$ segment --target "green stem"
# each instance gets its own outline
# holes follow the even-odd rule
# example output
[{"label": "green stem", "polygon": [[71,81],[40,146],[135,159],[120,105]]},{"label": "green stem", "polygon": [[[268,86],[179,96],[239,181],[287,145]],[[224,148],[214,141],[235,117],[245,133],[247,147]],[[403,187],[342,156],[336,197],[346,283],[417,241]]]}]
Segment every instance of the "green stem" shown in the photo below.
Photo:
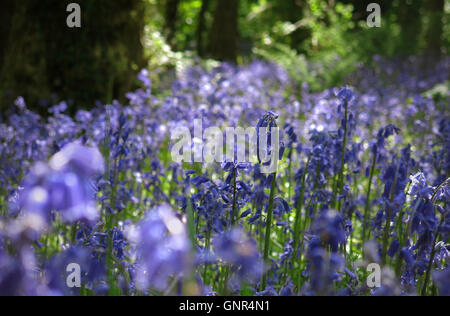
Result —
[{"label": "green stem", "polygon": [[370,210],[370,198],[373,179],[374,174],[376,165],[377,155],[377,149],[375,149],[375,151],[373,155],[372,163],[370,171],[368,187],[367,186],[366,200],[364,212],[364,217],[363,228],[361,238],[363,244],[366,240],[366,234],[369,216]]},{"label": "green stem", "polygon": [[[397,233],[399,241],[399,249],[402,249],[404,244],[403,233],[403,221],[405,210],[405,208],[402,208],[399,215],[397,222]],[[397,276],[400,276],[401,268],[401,252],[399,251],[397,256],[397,260],[395,270]],[[409,192],[409,187],[410,189],[411,182],[409,182],[406,188],[405,193]],[[407,165],[407,170],[406,174],[408,174],[408,167]]]},{"label": "green stem", "polygon": [[224,276],[223,280],[222,289],[222,294],[223,296],[227,296],[228,294],[228,282],[230,270],[230,267],[227,265],[225,268]]},{"label": "green stem", "polygon": [[[436,248],[437,240],[439,239],[439,235],[441,228],[445,221],[446,216],[444,215],[443,215],[440,223],[435,234],[434,239],[432,246],[432,250],[430,256],[430,260],[429,260],[427,269],[422,289],[421,294],[421,295],[425,297],[427,288],[430,278],[431,271],[435,254],[436,252]],[[431,201],[434,201],[436,195],[441,188],[445,185],[449,183],[450,179],[447,179],[447,180],[437,187],[432,196]]]},{"label": "green stem", "polygon": [[196,242],[196,233],[194,212],[192,203],[190,198],[188,197],[187,196],[186,217],[187,215],[188,229],[188,235],[191,242],[192,246],[195,250]]},{"label": "green stem", "polygon": [[235,226],[237,222],[238,213],[237,206],[237,169],[238,168],[234,167],[233,172],[234,181],[233,184],[233,197],[232,216],[232,226]]},{"label": "green stem", "polygon": [[[211,233],[211,229],[209,224],[207,224],[208,227],[206,235],[205,246],[205,252],[208,253],[209,253],[210,245]],[[208,263],[205,263],[204,266],[203,281],[205,285],[208,285],[209,283],[207,279],[208,271]]]},{"label": "green stem", "polygon": [[301,222],[302,210],[304,202],[304,196],[306,188],[305,189],[307,171],[309,164],[310,160],[310,156],[309,156],[302,176],[301,183],[301,187],[299,199],[296,210],[296,215],[294,223],[294,241],[293,245],[294,249],[293,254],[294,261],[298,254],[298,249],[300,233],[300,226]]},{"label": "green stem", "polygon": [[442,216],[441,222],[440,223],[437,229],[435,234],[429,261],[426,273],[425,278],[421,292],[421,296],[425,296],[426,294],[427,288],[430,278],[431,271],[434,259],[436,252],[436,245],[439,238],[440,230],[445,220],[445,216]]},{"label": "green stem", "polygon": [[[114,218],[114,214],[109,214],[105,211],[105,219],[107,239],[107,251],[106,255],[107,269],[108,282],[110,287],[109,294],[111,296],[116,296],[118,290],[115,283],[114,270],[114,262],[113,247],[112,230],[115,224]],[[117,191],[118,173],[118,162],[121,160],[122,156],[121,153],[115,160],[114,158],[112,183],[110,199],[110,204],[112,209],[115,209]],[[121,135],[122,130],[120,126],[118,133]]]},{"label": "green stem", "polygon": [[[383,240],[382,257],[382,261],[383,265],[385,265],[387,261],[387,254],[390,231],[390,227],[392,218],[393,209],[392,211],[392,207],[393,206],[388,206],[388,211],[384,233]],[[397,186],[398,172],[398,168],[399,170],[398,166],[397,168],[394,179],[391,189],[390,194],[390,204],[393,205],[392,204],[394,200],[395,188]]]},{"label": "green stem", "polygon": [[[347,145],[347,132],[348,112],[348,104],[346,101],[344,104],[345,109],[344,126],[344,136],[341,154],[341,164],[339,176],[339,183],[338,181],[339,187],[339,194],[342,195],[343,193],[344,179],[345,159],[345,152]],[[338,210],[340,213],[341,207],[341,199],[339,199],[338,204]]]},{"label": "green stem", "polygon": [[[266,230],[265,236],[264,253],[264,263],[267,263],[269,258],[270,246],[270,240],[272,223],[274,198],[276,189],[276,178],[277,174],[276,171],[273,175],[272,181],[269,201],[267,213]],[[270,272],[265,272],[267,273],[263,273],[263,276],[261,284],[261,291],[265,290],[265,289],[267,285],[268,273]]]},{"label": "green stem", "polygon": [[289,158],[288,170],[287,173],[288,173],[287,177],[289,186],[288,189],[288,201],[290,201],[292,196],[292,182],[293,184],[292,177],[292,163],[293,149],[291,148],[288,156]]}]

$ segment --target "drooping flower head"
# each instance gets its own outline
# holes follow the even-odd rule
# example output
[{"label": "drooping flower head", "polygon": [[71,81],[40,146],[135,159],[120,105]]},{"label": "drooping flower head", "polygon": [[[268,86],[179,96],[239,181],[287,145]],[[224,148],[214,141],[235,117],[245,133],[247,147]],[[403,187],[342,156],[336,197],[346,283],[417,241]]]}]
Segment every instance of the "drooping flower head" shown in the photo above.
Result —
[{"label": "drooping flower head", "polygon": [[181,277],[190,270],[191,262],[190,254],[191,246],[187,234],[185,226],[175,215],[169,206],[165,205],[149,212],[145,218],[135,227],[128,232],[128,238],[132,244],[136,247],[136,284],[137,288],[144,291],[150,288],[160,290],[166,290],[171,277]]},{"label": "drooping flower head", "polygon": [[235,271],[241,281],[253,281],[258,280],[262,272],[262,265],[261,256],[258,251],[257,243],[248,237],[246,233],[240,229],[234,227],[234,229],[224,232],[216,237],[213,242],[215,253],[219,259],[232,266],[233,271]]},{"label": "drooping flower head", "polygon": [[101,174],[104,170],[104,160],[101,154],[97,148],[94,148],[83,146],[77,143],[71,143],[67,145],[59,152],[52,157],[50,161],[50,166],[54,171],[71,172],[75,173],[81,177],[89,177]]},{"label": "drooping flower head", "polygon": [[275,166],[277,165],[277,161],[281,159],[284,153],[285,149],[284,143],[280,141],[280,130],[277,125],[278,114],[271,111],[269,111],[261,117],[258,122],[256,128],[256,146],[257,156],[258,162],[264,166],[272,166],[275,162]]},{"label": "drooping flower head", "polygon": [[343,220],[342,216],[332,211],[330,211],[320,215],[315,222],[313,228],[313,232],[318,236],[323,243],[329,245],[334,253],[338,250],[339,245],[345,244],[346,241],[346,237],[344,229]]},{"label": "drooping flower head", "polygon": [[347,102],[349,102],[353,99],[354,95],[354,93],[352,89],[348,88],[342,88],[337,94],[337,96],[341,101],[349,103]]},{"label": "drooping flower head", "polygon": [[23,184],[24,189],[20,194],[20,206],[25,213],[30,213],[39,214],[48,221],[50,220],[51,212],[56,210],[60,214],[63,220],[67,222],[74,222],[80,220],[93,221],[98,218],[98,211],[95,202],[95,186],[93,182],[93,176],[103,172],[104,164],[102,156],[97,149],[85,147],[77,144],[69,144],[51,158],[49,165],[42,163],[37,163],[26,178]]},{"label": "drooping flower head", "polygon": [[439,295],[442,296],[450,296],[450,267],[447,267],[441,271],[437,271],[433,273],[433,279],[439,290]]}]

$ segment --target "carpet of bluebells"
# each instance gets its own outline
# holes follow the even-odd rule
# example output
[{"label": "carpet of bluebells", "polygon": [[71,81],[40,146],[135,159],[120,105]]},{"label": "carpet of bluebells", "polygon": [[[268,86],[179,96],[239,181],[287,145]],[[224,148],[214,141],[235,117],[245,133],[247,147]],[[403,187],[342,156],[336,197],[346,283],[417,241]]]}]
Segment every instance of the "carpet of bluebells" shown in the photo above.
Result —
[{"label": "carpet of bluebells", "polygon": [[[379,59],[377,69],[362,68],[351,76],[353,85],[316,92],[292,82],[284,70],[273,64],[258,61],[239,67],[223,64],[212,70],[192,66],[175,80],[169,89],[154,89],[145,69],[140,74],[141,89],[127,94],[127,104],[98,105],[90,111],[80,110],[73,116],[67,115],[68,105],[63,102],[50,107],[49,117],[42,117],[28,109],[24,98],[17,97],[13,114],[0,119],[0,295],[241,295],[245,296],[376,295],[450,295],[449,239],[450,227],[450,94],[444,88],[450,72],[450,59],[424,71],[417,59],[395,62]],[[171,157],[171,131],[180,125],[193,129],[194,119],[202,119],[204,127],[281,127],[283,146],[277,173],[263,174],[257,159],[249,163],[230,161],[223,163],[174,163]],[[81,284],[71,288],[68,279],[73,262],[81,267]],[[367,281],[375,270],[366,269],[374,263],[380,266],[381,284],[373,286]]]}]

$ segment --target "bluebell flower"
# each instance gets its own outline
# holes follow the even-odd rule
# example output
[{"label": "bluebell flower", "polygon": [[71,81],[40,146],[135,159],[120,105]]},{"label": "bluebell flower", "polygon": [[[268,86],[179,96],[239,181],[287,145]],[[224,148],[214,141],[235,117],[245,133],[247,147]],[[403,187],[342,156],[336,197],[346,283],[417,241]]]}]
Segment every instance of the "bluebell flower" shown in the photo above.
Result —
[{"label": "bluebell flower", "polygon": [[313,232],[318,236],[323,243],[329,245],[332,251],[336,252],[341,244],[346,244],[346,237],[344,229],[344,224],[342,216],[332,212],[326,212],[321,215],[315,220],[313,228]]},{"label": "bluebell flower", "polygon": [[391,244],[387,252],[388,255],[392,258],[394,257],[399,250],[400,243],[396,238]]},{"label": "bluebell flower", "polygon": [[346,102],[350,102],[352,99],[354,95],[354,93],[352,89],[347,88],[343,88],[337,93],[337,97],[343,101]]},{"label": "bluebell flower", "polygon": [[449,283],[450,277],[450,267],[447,266],[447,267],[440,271],[437,271],[433,272],[433,279],[438,288],[438,292],[440,296],[450,296],[450,281]]},{"label": "bluebell flower", "polygon": [[294,286],[292,282],[289,282],[288,284],[282,287],[279,293],[279,296],[294,296]]},{"label": "bluebell flower", "polygon": [[308,274],[310,278],[310,281],[307,287],[311,294],[316,295],[326,295],[332,293],[330,292],[334,282],[339,282],[341,278],[340,274],[343,270],[345,261],[340,254],[336,253],[329,254],[322,246],[321,240],[317,237],[313,237],[309,242],[307,256],[309,261],[308,270]]},{"label": "bluebell flower", "polygon": [[411,183],[410,194],[414,196],[418,196],[425,199],[430,199],[433,192],[434,191],[432,187],[427,184],[426,179],[422,171],[410,176]]},{"label": "bluebell flower", "polygon": [[36,257],[32,250],[28,248],[23,248],[18,250],[18,254],[13,257],[3,254],[0,257],[0,296],[51,296],[62,295],[58,292],[52,291],[39,281],[39,273],[40,273]]},{"label": "bluebell flower", "polygon": [[190,270],[191,262],[190,254],[191,246],[189,242],[184,224],[177,218],[169,206],[162,206],[149,212],[145,218],[134,228],[128,232],[128,238],[136,250],[136,268],[135,275],[137,288],[144,291],[150,288],[161,290],[166,290],[168,286],[169,278],[174,277],[181,277]]},{"label": "bluebell flower", "polygon": [[88,283],[87,272],[89,271],[90,259],[90,254],[88,250],[80,247],[72,247],[53,256],[45,266],[45,277],[49,288],[56,292],[58,292],[62,295],[80,295],[80,288],[69,288],[67,285],[67,267],[71,264],[79,264],[81,273],[80,278],[84,285]]},{"label": "bluebell flower", "polygon": [[256,242],[248,237],[242,230],[236,228],[229,231],[227,231],[215,237],[213,243],[214,247],[214,251],[218,258],[226,264],[232,265],[233,270],[238,276],[241,281],[254,281],[259,280],[262,272],[262,258],[258,251],[258,247]]},{"label": "bluebell flower", "polygon": [[278,296],[278,294],[274,288],[270,286],[263,291],[255,293],[256,298],[257,297],[264,296],[269,297],[274,296]]},{"label": "bluebell flower", "polygon": [[75,144],[70,144],[51,158],[49,167],[41,162],[37,164],[23,182],[24,189],[20,194],[20,203],[21,207],[25,212],[39,214],[49,222],[51,211],[58,211],[65,222],[74,222],[80,220],[95,221],[98,217],[98,212],[95,202],[95,187],[92,181],[93,176],[103,171],[103,160],[98,150],[92,148],[88,148]]},{"label": "bluebell flower", "polygon": [[[267,148],[264,148],[264,152],[270,157],[272,150],[272,143],[271,145],[272,137],[271,135],[273,128],[277,128],[276,121],[279,115],[273,112],[269,111],[260,118],[256,126],[256,132],[257,140],[256,138],[257,154],[258,162],[261,163],[260,148],[260,140],[261,136],[266,136],[265,144],[267,145]],[[267,131],[267,133],[263,135],[260,135],[260,129],[265,128]],[[265,164],[270,164],[270,160],[262,162]],[[284,152],[283,146],[280,146],[281,152]],[[282,157],[276,157],[279,159]]]}]

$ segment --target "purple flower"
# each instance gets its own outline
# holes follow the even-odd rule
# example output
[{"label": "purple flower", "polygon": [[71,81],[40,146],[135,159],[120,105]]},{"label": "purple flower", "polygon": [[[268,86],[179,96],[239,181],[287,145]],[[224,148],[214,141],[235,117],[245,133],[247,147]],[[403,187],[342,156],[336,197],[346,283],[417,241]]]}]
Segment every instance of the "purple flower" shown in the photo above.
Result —
[{"label": "purple flower", "polygon": [[44,285],[40,283],[39,276],[38,262],[33,252],[28,248],[19,249],[18,254],[13,257],[8,256],[5,254],[0,255],[0,296],[39,296],[60,295],[60,293],[51,291]]},{"label": "purple flower", "polygon": [[43,163],[37,163],[24,181],[23,185],[24,189],[20,194],[20,205],[24,212],[29,213],[38,214],[48,221],[50,221],[50,216],[52,211],[58,211],[64,221],[69,222],[74,222],[80,220],[93,221],[97,219],[99,214],[95,202],[95,186],[92,179],[94,175],[103,171],[103,160],[98,150],[81,146],[77,144],[71,144],[51,158],[49,166]]},{"label": "purple flower", "polygon": [[52,157],[50,161],[50,167],[56,171],[66,172],[71,171],[81,177],[91,177],[104,172],[104,160],[97,148],[92,148],[83,146],[77,143],[71,143],[67,145],[59,152]]},{"label": "purple flower", "polygon": [[150,88],[151,86],[151,80],[149,78],[149,71],[147,69],[143,69],[138,75],[138,79],[143,83],[146,88]]},{"label": "purple flower", "polygon": [[317,237],[314,237],[310,239],[307,255],[309,261],[308,270],[308,274],[310,278],[310,281],[306,288],[313,293],[310,294],[328,294],[334,282],[340,281],[340,276],[338,272],[343,272],[345,260],[340,254],[334,253],[328,253],[322,246],[321,240]]},{"label": "purple flower", "polygon": [[329,245],[334,253],[338,250],[339,245],[346,243],[346,237],[344,229],[344,224],[342,216],[330,211],[323,214],[318,217],[314,224],[313,232],[320,237],[321,241],[325,244]]},{"label": "purple flower", "polygon": [[262,272],[262,268],[261,255],[259,254],[257,244],[253,239],[250,239],[246,233],[240,229],[235,228],[233,229],[222,233],[214,238],[213,244],[215,253],[219,259],[232,266],[233,269],[237,274],[241,281],[254,281],[259,280]]},{"label": "purple flower", "polygon": [[441,271],[437,271],[433,273],[433,279],[438,288],[440,297],[441,296],[450,296],[450,267],[447,266],[446,268]]},{"label": "purple flower", "polygon": [[354,93],[352,89],[347,88],[343,88],[337,93],[337,97],[343,101],[346,102],[350,102],[352,99],[354,95]]},{"label": "purple flower", "polygon": [[166,290],[168,286],[169,277],[181,277],[191,269],[191,261],[190,254],[191,246],[187,236],[185,226],[175,215],[172,211],[169,206],[162,206],[149,212],[145,218],[134,228],[128,232],[128,238],[135,248],[136,252],[136,284],[137,288],[144,291],[150,288],[160,290]]},{"label": "purple flower", "polygon": [[[268,161],[261,161],[262,158],[266,158],[271,157],[272,151],[272,133],[274,128],[277,128],[276,120],[278,119],[279,115],[271,111],[267,111],[259,120],[256,127],[256,146],[258,162],[266,165],[270,164],[270,160]],[[263,139],[262,144],[266,146],[266,148],[260,148],[260,137],[264,137],[267,139]],[[280,149],[281,153],[284,152],[284,145],[280,143]],[[266,129],[267,133],[260,135],[261,129]],[[261,157],[261,152],[260,151],[264,152],[267,157]],[[282,158],[279,152],[278,160]]]},{"label": "purple flower", "polygon": [[419,172],[415,174],[411,176],[410,175],[411,185],[410,194],[414,196],[417,196],[426,199],[430,199],[433,192],[434,191],[432,187],[427,184],[426,179],[423,173]]}]

